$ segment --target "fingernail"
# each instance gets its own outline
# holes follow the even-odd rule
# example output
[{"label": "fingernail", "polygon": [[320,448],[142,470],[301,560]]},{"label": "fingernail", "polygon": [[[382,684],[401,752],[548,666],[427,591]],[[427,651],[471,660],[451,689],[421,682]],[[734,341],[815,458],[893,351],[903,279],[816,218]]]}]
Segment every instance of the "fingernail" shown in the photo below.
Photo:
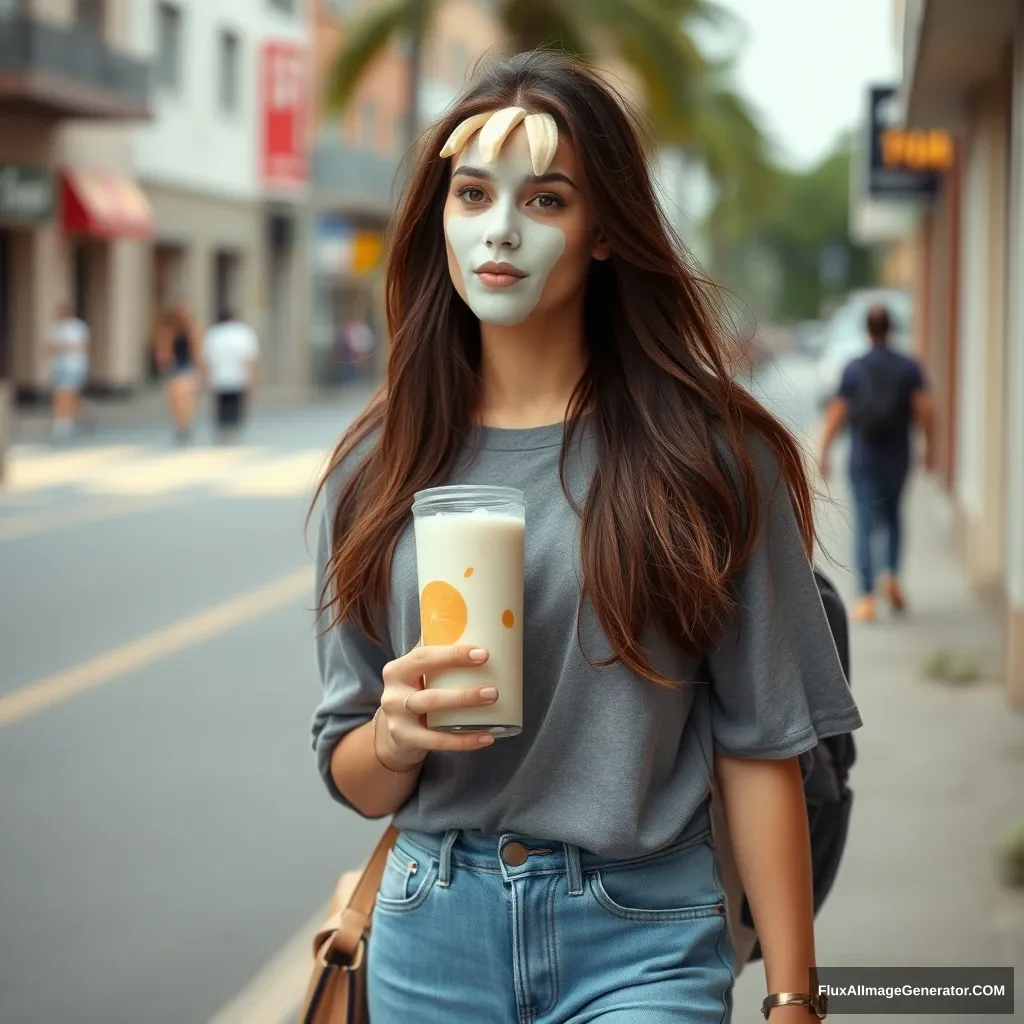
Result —
[{"label": "fingernail", "polygon": [[487,656],[486,650],[482,648],[474,648],[469,651],[469,658],[474,661],[483,661]]},{"label": "fingernail", "polygon": [[494,737],[488,734],[482,734],[478,741],[480,746],[488,746],[494,743]]},{"label": "fingernail", "polygon": [[489,686],[483,688],[480,692],[481,698],[489,701],[497,699],[498,693],[496,687]]}]

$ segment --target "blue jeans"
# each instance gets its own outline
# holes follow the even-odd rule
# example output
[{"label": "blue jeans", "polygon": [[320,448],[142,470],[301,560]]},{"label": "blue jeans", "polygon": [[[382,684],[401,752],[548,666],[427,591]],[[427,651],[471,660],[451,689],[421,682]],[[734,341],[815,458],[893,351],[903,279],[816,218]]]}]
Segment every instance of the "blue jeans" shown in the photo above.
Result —
[{"label": "blue jeans", "polygon": [[854,464],[850,468],[850,484],[854,502],[856,522],[855,539],[855,557],[860,580],[861,592],[866,595],[874,592],[875,575],[874,542],[880,528],[887,537],[885,567],[894,578],[899,573],[902,541],[901,512],[902,497],[908,474],[908,468],[902,464],[862,466]]},{"label": "blue jeans", "polygon": [[457,830],[442,835],[403,831],[389,857],[376,904],[368,950],[368,999],[372,1024],[690,1024],[721,1024],[731,1013],[733,957],[716,857],[707,823],[699,821],[664,852],[630,861],[608,861],[569,845],[544,842],[512,834],[490,836]]}]

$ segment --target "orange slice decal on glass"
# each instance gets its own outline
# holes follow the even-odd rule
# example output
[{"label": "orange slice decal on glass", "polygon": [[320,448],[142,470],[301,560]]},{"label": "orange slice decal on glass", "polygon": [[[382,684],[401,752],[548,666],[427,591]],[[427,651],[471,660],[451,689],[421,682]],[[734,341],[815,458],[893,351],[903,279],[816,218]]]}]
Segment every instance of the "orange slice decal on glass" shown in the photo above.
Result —
[{"label": "orange slice decal on glass", "polygon": [[474,570],[471,566],[464,571],[464,577],[467,578],[472,577]]},{"label": "orange slice decal on glass", "polygon": [[430,581],[423,589],[420,599],[420,611],[424,646],[430,646],[454,644],[459,640],[466,628],[468,617],[466,603],[460,592],[454,586],[442,581]]},{"label": "orange slice decal on glass", "polygon": [[507,628],[511,629],[515,623],[514,613],[511,610],[507,609],[502,613],[502,624]]}]

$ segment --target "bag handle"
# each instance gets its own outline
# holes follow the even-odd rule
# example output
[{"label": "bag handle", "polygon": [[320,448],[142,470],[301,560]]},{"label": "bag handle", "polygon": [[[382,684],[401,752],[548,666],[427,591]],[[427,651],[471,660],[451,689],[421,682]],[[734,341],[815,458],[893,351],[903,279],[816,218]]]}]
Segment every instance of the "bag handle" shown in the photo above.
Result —
[{"label": "bag handle", "polygon": [[354,958],[361,958],[363,937],[368,927],[383,874],[387,857],[398,836],[398,830],[390,824],[378,842],[363,871],[347,905],[327,919],[316,937],[317,958],[321,966],[326,967],[339,962],[346,963],[352,971],[361,965],[352,962]]}]

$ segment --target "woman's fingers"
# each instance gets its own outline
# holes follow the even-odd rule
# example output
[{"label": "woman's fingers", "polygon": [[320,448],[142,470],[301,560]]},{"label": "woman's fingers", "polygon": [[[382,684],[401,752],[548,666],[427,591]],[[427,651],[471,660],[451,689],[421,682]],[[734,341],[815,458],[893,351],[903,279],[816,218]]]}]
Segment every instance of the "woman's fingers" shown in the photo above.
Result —
[{"label": "woman's fingers", "polygon": [[404,711],[419,718],[433,712],[488,706],[497,699],[497,689],[492,686],[485,686],[460,689],[412,689],[411,693],[402,698]]},{"label": "woman's fingers", "polygon": [[432,730],[418,724],[408,725],[403,723],[398,729],[403,748],[450,752],[455,751],[472,751],[490,745],[495,741],[491,734],[484,732],[458,733],[448,733]]},{"label": "woman's fingers", "polygon": [[478,666],[487,660],[488,652],[484,649],[467,645],[451,645],[449,646],[422,646],[415,648],[407,654],[387,664],[384,669],[383,677],[385,684],[399,681],[413,686],[423,676],[449,668]]},{"label": "woman's fingers", "polygon": [[488,685],[449,689],[425,689],[426,678],[440,671],[460,667],[473,668],[487,661],[488,651],[468,645],[448,646],[421,646],[384,666],[383,679],[385,684],[381,702],[389,738],[396,749],[406,754],[421,751],[466,751],[478,749],[494,742],[493,736],[487,732],[449,733],[428,729],[421,721],[429,713],[493,705],[498,696],[497,688]]}]

